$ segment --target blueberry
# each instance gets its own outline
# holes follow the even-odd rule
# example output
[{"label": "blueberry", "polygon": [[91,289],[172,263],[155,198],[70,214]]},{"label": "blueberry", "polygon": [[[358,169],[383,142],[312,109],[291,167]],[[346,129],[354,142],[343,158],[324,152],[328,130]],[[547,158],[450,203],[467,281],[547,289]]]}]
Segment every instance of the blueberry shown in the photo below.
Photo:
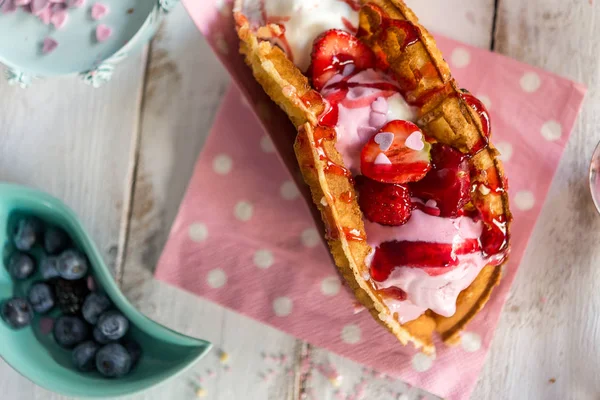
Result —
[{"label": "blueberry", "polygon": [[132,368],[136,365],[140,358],[141,358],[142,352],[141,346],[135,341],[131,340],[125,340],[122,344],[130,354],[132,361]]},{"label": "blueberry", "polygon": [[104,335],[96,326],[93,330],[93,337],[95,341],[101,344],[107,344],[115,341],[111,340]]},{"label": "blueberry", "polygon": [[11,255],[8,261],[8,271],[12,278],[16,280],[23,280],[28,278],[34,273],[35,269],[35,263],[32,257],[25,253],[17,251]]},{"label": "blueberry", "polygon": [[40,261],[39,266],[40,271],[43,279],[48,280],[59,277],[60,275],[58,272],[58,261],[59,263],[58,257],[50,256],[43,256]]},{"label": "blueberry", "polygon": [[68,280],[60,278],[54,280],[52,283],[54,287],[55,296],[56,302],[62,312],[66,314],[79,314],[85,299],[89,292],[86,281],[85,279],[75,280]]},{"label": "blueberry", "polygon": [[44,235],[44,248],[46,252],[51,255],[57,254],[65,250],[69,246],[70,242],[70,238],[65,232],[65,231],[57,227],[49,227],[46,231]]},{"label": "blueberry", "polygon": [[55,300],[52,288],[48,284],[41,282],[32,285],[29,290],[28,295],[28,299],[30,304],[32,308],[36,313],[43,314],[47,312],[53,308],[55,304]]},{"label": "blueberry", "polygon": [[124,376],[130,371],[132,364],[131,356],[123,346],[117,343],[111,343],[100,348],[96,355],[96,367],[99,372],[106,377],[113,378],[118,378]]},{"label": "blueberry", "polygon": [[73,363],[78,370],[85,372],[91,371],[95,369],[95,358],[100,346],[96,343],[92,341],[86,341],[76,346],[72,354],[72,359]]},{"label": "blueberry", "polygon": [[70,349],[82,342],[88,337],[88,326],[80,317],[62,315],[55,320],[53,331],[55,341],[62,347]]},{"label": "blueberry", "polygon": [[34,217],[24,217],[19,219],[16,223],[13,238],[14,243],[16,248],[23,251],[28,251],[34,246],[41,236],[42,224],[40,220]]},{"label": "blueberry", "polygon": [[88,268],[88,264],[85,256],[78,251],[73,249],[64,251],[59,257],[58,270],[61,277],[68,280],[75,280],[83,278],[87,274]]},{"label": "blueberry", "polygon": [[29,325],[33,317],[33,314],[30,306],[25,299],[21,298],[15,297],[3,303],[0,312],[2,319],[10,326],[14,329],[20,329]]},{"label": "blueberry", "polygon": [[129,322],[125,316],[118,311],[111,310],[104,313],[100,316],[96,325],[96,328],[102,336],[99,337],[108,339],[110,341],[115,341],[121,339],[126,333],[129,327]]},{"label": "blueberry", "polygon": [[103,294],[95,292],[88,295],[83,304],[82,311],[83,316],[86,321],[91,324],[95,325],[98,321],[100,315],[110,308],[111,303],[107,296]]}]

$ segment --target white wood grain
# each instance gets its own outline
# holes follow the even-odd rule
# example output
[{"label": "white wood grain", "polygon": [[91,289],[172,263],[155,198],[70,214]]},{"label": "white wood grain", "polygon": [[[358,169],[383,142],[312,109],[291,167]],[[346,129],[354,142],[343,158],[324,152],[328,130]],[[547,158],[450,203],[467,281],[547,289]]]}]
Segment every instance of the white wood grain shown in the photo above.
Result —
[{"label": "white wood grain", "polygon": [[482,48],[490,48],[494,11],[494,0],[405,0],[406,4],[412,9],[419,18],[421,23],[431,32],[442,34],[448,37]]},{"label": "white wood grain", "polygon": [[479,399],[597,399],[600,392],[600,351],[600,296],[597,289],[600,284],[600,218],[593,207],[586,183],[589,161],[594,147],[600,138],[598,108],[600,97],[600,3],[575,0],[530,0],[526,2],[517,0],[500,0],[496,46],[498,52],[584,83],[589,89],[584,108],[569,142],[512,290],[512,295],[502,316],[486,366],[473,397]]},{"label": "white wood grain", "polygon": [[[124,62],[116,72],[112,83],[101,89],[95,90],[74,77],[38,81],[28,90],[8,86],[4,80],[0,79],[0,128],[0,180],[29,185],[48,192],[62,199],[75,210],[97,244],[106,262],[113,268],[116,258],[122,211],[122,199],[128,185],[127,174],[131,150],[132,133],[137,131],[145,55],[141,54]],[[52,399],[61,398],[33,385],[0,360],[0,398],[13,400]]]},{"label": "white wood grain", "polygon": [[[285,367],[262,357],[261,353],[285,355],[288,367],[292,368],[297,344],[295,339],[278,331],[162,283],[151,281],[155,265],[166,240],[199,153],[211,126],[214,114],[229,83],[229,77],[183,9],[178,7],[171,14],[153,43],[148,72],[139,144],[139,161],[135,177],[132,210],[123,278],[123,286],[126,292],[148,315],[173,328],[210,341],[231,355],[231,372],[226,372],[218,359],[216,350],[197,365],[192,373],[140,396],[149,399],[184,398],[194,396],[189,384],[189,378],[199,373],[204,377],[203,385],[210,399],[292,399],[294,387],[294,375],[285,373]],[[263,381],[260,374],[267,374],[269,369],[276,370],[276,374]],[[205,372],[211,368],[217,375],[212,379]]]}]

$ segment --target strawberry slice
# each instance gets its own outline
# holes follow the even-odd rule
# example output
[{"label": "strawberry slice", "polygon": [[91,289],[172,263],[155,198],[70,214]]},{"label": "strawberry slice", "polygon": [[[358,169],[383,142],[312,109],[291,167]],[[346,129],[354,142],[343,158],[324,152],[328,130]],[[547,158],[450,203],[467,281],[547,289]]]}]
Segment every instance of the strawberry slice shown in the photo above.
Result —
[{"label": "strawberry slice", "polygon": [[356,177],[356,187],[359,193],[358,202],[363,213],[368,220],[382,225],[395,226],[399,226],[405,224],[409,219],[411,215],[412,207],[409,189],[404,185],[380,183],[360,175]]},{"label": "strawberry slice", "polygon": [[348,67],[347,71],[356,72],[366,69],[375,67],[375,57],[371,49],[354,36],[344,31],[333,29],[323,33],[314,41],[312,53],[312,62],[310,68],[314,87],[319,92],[334,75],[344,73],[344,69]]},{"label": "strawberry slice", "polygon": [[425,201],[430,200],[436,201],[442,217],[454,217],[460,214],[465,205],[470,201],[470,179],[468,159],[465,155],[450,146],[438,143],[432,145],[431,153],[431,157],[433,168],[422,180],[410,184],[410,188],[413,195]]},{"label": "strawberry slice", "polygon": [[424,177],[431,168],[430,157],[430,144],[426,142],[421,130],[413,123],[406,121],[394,120],[382,127],[378,133],[371,138],[363,148],[361,154],[361,170],[363,175],[380,182],[401,184],[418,181]]}]

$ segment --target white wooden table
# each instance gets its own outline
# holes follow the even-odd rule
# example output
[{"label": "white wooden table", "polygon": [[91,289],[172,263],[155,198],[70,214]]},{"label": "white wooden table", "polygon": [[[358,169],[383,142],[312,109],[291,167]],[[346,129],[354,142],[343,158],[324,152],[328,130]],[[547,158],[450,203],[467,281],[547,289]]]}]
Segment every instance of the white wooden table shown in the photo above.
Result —
[{"label": "white wooden table", "polygon": [[[28,91],[0,83],[0,180],[33,185],[65,200],[82,218],[128,297],[146,314],[175,329],[210,340],[230,354],[231,372],[224,372],[215,352],[199,363],[191,373],[134,398],[138,399],[191,399],[196,397],[189,381],[201,374],[208,399],[300,399],[308,387],[318,399],[336,399],[334,386],[317,371],[307,377],[301,374],[301,360],[308,355],[315,360],[331,360],[344,378],[341,390],[351,392],[362,373],[360,366],[178,290],[152,280],[153,271],[196,160],[229,79],[182,8],[175,9],[148,51],[126,61],[108,86],[95,91],[72,77],[38,82]],[[488,48],[581,82],[590,87],[585,106],[566,150],[497,331],[496,337],[472,399],[598,399],[600,395],[600,246],[600,219],[593,207],[586,188],[587,164],[600,135],[600,4],[587,0],[410,0],[410,4],[430,29],[483,48]],[[10,400],[53,399],[61,398],[33,385],[0,361],[0,398]],[[423,393],[411,388],[407,397],[398,397],[405,385],[379,378],[368,384],[364,400],[419,398]],[[288,371],[260,353],[286,354]],[[540,304],[540,296],[548,297],[547,304]]]}]

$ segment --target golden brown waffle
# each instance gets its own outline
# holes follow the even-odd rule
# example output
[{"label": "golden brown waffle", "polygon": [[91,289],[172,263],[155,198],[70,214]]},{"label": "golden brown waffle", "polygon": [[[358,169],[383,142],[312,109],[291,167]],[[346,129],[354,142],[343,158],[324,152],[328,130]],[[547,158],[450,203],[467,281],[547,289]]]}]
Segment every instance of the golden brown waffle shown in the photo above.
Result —
[{"label": "golden brown waffle", "polygon": [[[295,151],[305,181],[310,186],[314,203],[319,209],[328,232],[328,243],[338,269],[357,298],[381,324],[391,331],[404,345],[410,342],[427,353],[435,352],[432,335],[436,330],[447,344],[456,343],[463,328],[486,303],[494,286],[499,282],[501,266],[486,266],[471,285],[458,296],[456,314],[448,319],[429,311],[415,320],[400,325],[383,302],[371,280],[362,278],[369,269],[363,261],[371,249],[364,241],[352,240],[348,233],[365,237],[362,214],[357,202],[353,184],[348,176],[330,171],[332,163],[343,167],[343,161],[335,146],[335,136],[330,129],[318,126],[318,117],[326,107],[319,93],[313,90],[307,77],[292,63],[281,49],[271,44],[269,40],[278,33],[278,26],[247,18],[251,15],[256,18],[256,5],[249,0],[237,0],[234,10],[237,31],[241,42],[240,49],[257,80],[268,94],[287,114],[298,130]],[[385,55],[396,78],[402,82],[414,82],[406,96],[426,99],[420,107],[418,124],[438,141],[452,146],[466,153],[480,145],[485,137],[479,116],[463,99],[446,63],[431,36],[408,7],[401,0],[363,0],[363,5],[374,4],[383,9],[392,19],[409,21],[420,29],[417,43],[403,47],[406,31],[392,27],[386,28],[386,35],[370,35],[383,28],[381,18],[367,7],[362,7],[360,15],[360,28],[366,42],[374,51]],[[497,181],[504,190],[506,184],[502,167],[495,149],[491,144],[471,159],[473,174],[472,181],[487,184]],[[511,219],[506,191],[486,193],[475,189],[471,201],[483,204],[497,215],[503,215],[509,223]],[[424,77],[418,72],[426,65],[434,65],[436,73]],[[343,193],[346,199],[352,193],[352,202],[338,201]],[[327,154],[326,160],[321,156],[323,151]]]}]

